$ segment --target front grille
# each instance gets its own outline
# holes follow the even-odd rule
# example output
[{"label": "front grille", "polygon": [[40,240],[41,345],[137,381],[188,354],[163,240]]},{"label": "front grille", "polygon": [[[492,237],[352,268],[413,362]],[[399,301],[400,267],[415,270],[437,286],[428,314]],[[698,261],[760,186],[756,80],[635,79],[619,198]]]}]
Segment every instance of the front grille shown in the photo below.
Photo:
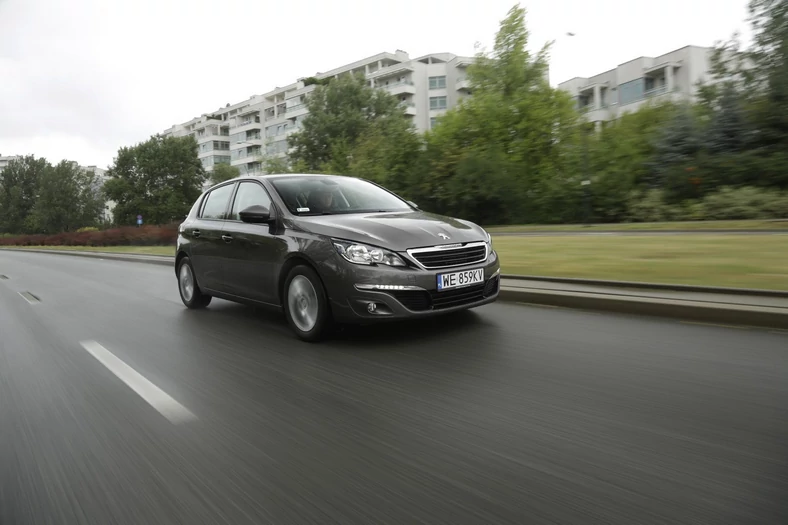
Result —
[{"label": "front grille", "polygon": [[467,265],[482,262],[486,260],[487,252],[486,244],[481,243],[468,246],[462,246],[455,248],[447,249],[411,250],[409,253],[414,259],[424,267],[428,269],[436,269]]},{"label": "front grille", "polygon": [[480,284],[469,287],[450,290],[441,292],[433,291],[429,292],[432,298],[433,309],[437,310],[470,304],[484,299],[484,284]]},{"label": "front grille", "polygon": [[484,284],[480,284],[469,287],[450,290],[442,292],[434,291],[393,291],[387,292],[408,309],[414,311],[440,310],[474,303],[482,300],[496,293],[499,285],[499,277],[495,276]]},{"label": "front grille", "polygon": [[405,307],[413,311],[423,311],[431,309],[431,299],[429,293],[425,291],[391,291],[390,294]]}]

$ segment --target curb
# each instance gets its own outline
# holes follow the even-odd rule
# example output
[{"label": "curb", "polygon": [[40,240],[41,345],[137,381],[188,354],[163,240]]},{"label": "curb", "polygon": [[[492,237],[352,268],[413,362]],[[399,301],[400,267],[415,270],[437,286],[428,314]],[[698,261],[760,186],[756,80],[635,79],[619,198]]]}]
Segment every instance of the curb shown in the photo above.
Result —
[{"label": "curb", "polygon": [[513,288],[502,285],[499,298],[505,301],[575,309],[676,319],[707,323],[766,328],[788,329],[788,308],[753,306],[655,298],[598,294],[582,292],[550,291],[544,290]]},{"label": "curb", "polygon": [[720,287],[674,284],[654,283],[631,281],[622,281],[591,279],[522,275],[508,275],[502,274],[502,278],[512,280],[518,280],[590,286],[598,286],[612,288],[620,288],[669,291],[689,293],[721,294],[730,295],[741,295],[767,297],[788,298],[788,291],[776,290]]},{"label": "curb", "polygon": [[[673,299],[613,294],[613,290],[623,288],[633,288],[696,293],[760,296],[767,297],[788,298],[788,292],[764,290],[750,290],[618,281],[591,280],[529,276],[519,276],[501,275],[503,280],[499,297],[502,301],[576,309],[677,319],[709,323],[783,329],[788,329],[788,308],[710,302],[690,299]],[[5,249],[9,251],[21,251],[46,254],[67,255],[169,266],[174,264],[174,256],[138,255],[117,254],[106,252],[88,252],[41,250]],[[505,280],[516,281],[524,280],[598,286],[610,289],[612,293],[537,289],[506,286]]]},{"label": "curb", "polygon": [[90,252],[50,250],[22,249],[17,248],[9,249],[0,247],[0,250],[12,252],[27,252],[45,254],[64,255],[81,257],[99,259],[108,259],[126,262],[132,262],[170,266],[174,266],[174,256],[145,255],[135,254],[121,254],[109,252]]}]

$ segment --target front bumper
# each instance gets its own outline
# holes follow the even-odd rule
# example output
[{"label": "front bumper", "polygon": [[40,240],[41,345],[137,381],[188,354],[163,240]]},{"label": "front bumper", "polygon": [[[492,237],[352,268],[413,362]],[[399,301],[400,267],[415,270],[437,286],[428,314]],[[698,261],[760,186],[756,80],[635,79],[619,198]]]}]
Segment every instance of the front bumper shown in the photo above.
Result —
[{"label": "front bumper", "polygon": [[[496,253],[492,251],[487,260],[481,263],[441,270],[433,270],[393,268],[381,265],[375,266],[356,265],[343,261],[342,278],[329,280],[332,284],[326,283],[334,317],[339,322],[353,323],[420,318],[460,311],[485,305],[497,300],[500,288],[500,264]],[[437,275],[446,273],[484,268],[484,279],[482,283],[443,291],[437,291]]]}]

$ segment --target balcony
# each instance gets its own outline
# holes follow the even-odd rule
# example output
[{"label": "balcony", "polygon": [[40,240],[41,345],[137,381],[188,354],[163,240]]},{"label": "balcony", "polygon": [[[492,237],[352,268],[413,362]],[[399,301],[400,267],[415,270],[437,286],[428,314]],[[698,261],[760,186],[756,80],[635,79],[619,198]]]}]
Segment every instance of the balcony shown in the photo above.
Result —
[{"label": "balcony", "polygon": [[195,136],[199,144],[214,140],[224,140],[226,141],[229,136],[229,133],[224,134],[218,133],[213,133],[209,134],[204,134]]},{"label": "balcony", "polygon": [[387,90],[391,95],[395,95],[409,94],[413,95],[417,92],[414,84],[412,81],[406,80],[378,87]]},{"label": "balcony", "polygon": [[404,110],[405,114],[409,116],[414,116],[417,114],[417,110],[415,104],[413,103],[407,102],[403,102],[399,104]]},{"label": "balcony", "polygon": [[308,113],[307,105],[304,103],[288,107],[287,106],[285,113],[286,117],[291,119]]},{"label": "balcony", "polygon": [[257,117],[249,119],[244,119],[236,122],[232,129],[237,130],[240,128],[255,126],[259,127],[261,121],[260,117]]},{"label": "balcony", "polygon": [[239,149],[242,150],[249,147],[261,147],[263,143],[263,139],[260,137],[256,137],[258,138],[253,138],[244,140],[231,145],[232,149],[235,150]]},{"label": "balcony", "polygon": [[681,65],[681,61],[667,61],[660,63],[649,67],[643,68],[643,74],[647,76],[657,72],[659,72],[668,68],[679,68]]},{"label": "balcony", "polygon": [[471,87],[470,85],[470,81],[466,78],[462,79],[458,79],[456,83],[456,90],[459,91],[470,91]]},{"label": "balcony", "polygon": [[[287,118],[291,116],[287,114],[287,109],[282,105],[278,110],[278,114],[276,114],[272,111],[266,113],[265,118],[265,122],[268,124],[273,122],[277,122]],[[292,116],[297,116],[294,112]]]},{"label": "balcony", "polygon": [[606,121],[612,119],[615,114],[608,104],[596,105],[592,104],[585,107],[582,111],[584,112],[586,119],[590,122]]},{"label": "balcony", "polygon": [[307,94],[315,90],[319,86],[316,84],[312,84],[288,93],[287,94],[287,99],[295,98],[296,97]]},{"label": "balcony", "polygon": [[415,68],[411,65],[407,63],[399,63],[371,72],[367,75],[368,79],[373,79],[387,78],[393,76],[415,72]]},{"label": "balcony", "polygon": [[666,85],[661,86],[644,91],[644,97],[649,98],[659,96],[669,92]]}]

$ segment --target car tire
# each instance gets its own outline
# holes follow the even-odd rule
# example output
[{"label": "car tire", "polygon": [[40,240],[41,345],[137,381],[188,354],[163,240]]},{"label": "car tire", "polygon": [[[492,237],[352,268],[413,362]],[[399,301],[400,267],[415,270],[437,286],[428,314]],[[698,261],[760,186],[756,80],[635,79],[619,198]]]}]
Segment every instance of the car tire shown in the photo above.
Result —
[{"label": "car tire", "polygon": [[308,342],[316,342],[321,340],[331,322],[331,315],[328,298],[321,280],[315,270],[305,265],[297,265],[288,274],[284,284],[283,307],[287,321],[294,333],[301,339]]},{"label": "car tire", "polygon": [[189,257],[185,257],[179,262],[178,269],[178,287],[181,298],[184,305],[191,309],[201,309],[206,307],[210,304],[212,297],[202,292],[197,283],[193,267]]}]

